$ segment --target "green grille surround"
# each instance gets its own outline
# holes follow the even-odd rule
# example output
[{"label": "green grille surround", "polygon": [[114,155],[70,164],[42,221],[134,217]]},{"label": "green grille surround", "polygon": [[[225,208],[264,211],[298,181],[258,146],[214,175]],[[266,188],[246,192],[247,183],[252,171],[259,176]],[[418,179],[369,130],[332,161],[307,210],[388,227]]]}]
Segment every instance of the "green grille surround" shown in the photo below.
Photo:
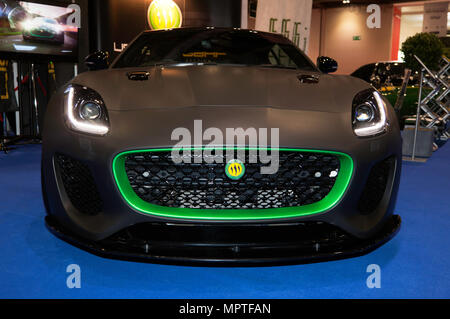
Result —
[{"label": "green grille surround", "polygon": [[[354,166],[352,158],[348,155],[342,152],[318,150],[304,149],[278,148],[278,151],[291,151],[332,154],[338,156],[340,163],[340,169],[334,185],[330,192],[321,200],[312,204],[294,207],[290,207],[259,209],[205,209],[166,207],[149,203],[140,198],[134,191],[129,182],[125,167],[126,156],[133,153],[152,152],[165,152],[172,151],[172,148],[153,149],[135,150],[122,152],[115,156],[112,163],[113,175],[120,193],[129,206],[141,213],[163,217],[188,219],[211,220],[252,220],[289,218],[312,215],[322,213],[331,209],[339,202],[344,195],[348,187],[353,174]],[[241,149],[248,150],[270,150],[270,148],[232,147],[219,147],[224,150],[232,149],[237,150]],[[191,151],[208,148],[190,147]]]}]

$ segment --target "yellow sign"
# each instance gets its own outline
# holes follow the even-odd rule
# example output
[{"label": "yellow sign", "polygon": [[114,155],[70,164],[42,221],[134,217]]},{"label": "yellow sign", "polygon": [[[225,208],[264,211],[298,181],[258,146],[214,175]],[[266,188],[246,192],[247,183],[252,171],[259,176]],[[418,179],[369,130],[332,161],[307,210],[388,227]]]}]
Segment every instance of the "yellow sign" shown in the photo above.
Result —
[{"label": "yellow sign", "polygon": [[182,15],[181,11],[179,7],[174,1],[170,0],[153,0],[150,5],[148,9],[148,22],[152,30],[168,29],[181,27],[182,21]]},{"label": "yellow sign", "polygon": [[[0,93],[0,99],[3,100],[9,100],[8,83],[8,65],[9,61],[7,60],[0,60],[0,73],[3,73],[4,75],[5,92]],[[3,93],[5,94],[2,94]]]}]

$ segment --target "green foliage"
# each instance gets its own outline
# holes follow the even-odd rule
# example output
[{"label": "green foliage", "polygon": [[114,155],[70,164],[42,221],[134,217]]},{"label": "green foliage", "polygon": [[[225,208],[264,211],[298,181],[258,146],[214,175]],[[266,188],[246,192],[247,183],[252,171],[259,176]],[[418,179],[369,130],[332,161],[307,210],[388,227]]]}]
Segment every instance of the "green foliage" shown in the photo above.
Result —
[{"label": "green foliage", "polygon": [[444,45],[435,34],[425,33],[417,33],[416,35],[407,38],[403,44],[401,50],[404,54],[405,66],[415,71],[420,71],[421,68],[420,65],[414,57],[416,54],[428,68],[432,70],[437,70],[439,66],[440,59],[443,54]]},{"label": "green foliage", "polygon": [[446,57],[450,59],[450,47],[445,47],[443,53]]},{"label": "green foliage", "polygon": [[444,46],[443,51],[443,55],[444,55],[448,58],[450,58],[450,37],[441,37],[438,39],[440,39]]}]

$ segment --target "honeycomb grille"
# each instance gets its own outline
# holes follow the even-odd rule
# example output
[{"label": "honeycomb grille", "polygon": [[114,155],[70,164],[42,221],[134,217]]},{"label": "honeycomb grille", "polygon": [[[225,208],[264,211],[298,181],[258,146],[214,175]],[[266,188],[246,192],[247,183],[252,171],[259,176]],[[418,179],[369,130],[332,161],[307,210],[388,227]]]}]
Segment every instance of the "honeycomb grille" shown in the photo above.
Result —
[{"label": "honeycomb grille", "polygon": [[87,215],[95,215],[102,211],[102,201],[89,168],[84,164],[79,161],[67,156],[58,153],[55,157],[56,162],[59,168],[59,173],[64,186],[65,191],[73,206],[80,212]]},{"label": "honeycomb grille", "polygon": [[[303,206],[320,201],[328,194],[333,187],[340,168],[339,158],[335,155],[330,154],[292,151],[279,151],[279,170],[273,174],[261,174],[260,170],[262,165],[258,155],[250,154],[246,150],[245,159],[245,173],[241,179],[235,180],[228,178],[225,172],[226,161],[225,154],[212,154],[216,157],[223,157],[216,163],[185,163],[175,164],[172,159],[171,153],[166,151],[160,152],[135,152],[126,156],[125,163],[125,169],[131,186],[135,193],[143,200],[149,203],[161,206],[182,208],[205,209],[260,209]],[[257,156],[257,163],[250,163],[249,156]]]}]

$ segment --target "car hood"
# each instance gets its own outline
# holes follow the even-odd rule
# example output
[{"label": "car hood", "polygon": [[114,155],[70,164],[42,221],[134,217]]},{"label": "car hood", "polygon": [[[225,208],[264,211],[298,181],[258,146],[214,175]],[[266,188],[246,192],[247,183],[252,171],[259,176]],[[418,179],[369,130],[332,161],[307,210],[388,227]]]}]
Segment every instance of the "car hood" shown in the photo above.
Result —
[{"label": "car hood", "polygon": [[[258,67],[228,66],[203,66],[134,68],[112,69],[82,73],[71,82],[95,89],[102,97],[109,110],[122,111],[166,108],[219,107],[234,106],[307,110],[312,111],[337,113],[350,111],[353,98],[359,91],[366,89],[370,86],[362,80],[348,76],[336,75],[328,75],[315,72],[301,72],[296,70]],[[138,71],[150,72],[148,80],[140,81],[130,80],[126,74]],[[298,77],[304,75],[313,75],[318,76],[318,83],[302,83]]]}]

